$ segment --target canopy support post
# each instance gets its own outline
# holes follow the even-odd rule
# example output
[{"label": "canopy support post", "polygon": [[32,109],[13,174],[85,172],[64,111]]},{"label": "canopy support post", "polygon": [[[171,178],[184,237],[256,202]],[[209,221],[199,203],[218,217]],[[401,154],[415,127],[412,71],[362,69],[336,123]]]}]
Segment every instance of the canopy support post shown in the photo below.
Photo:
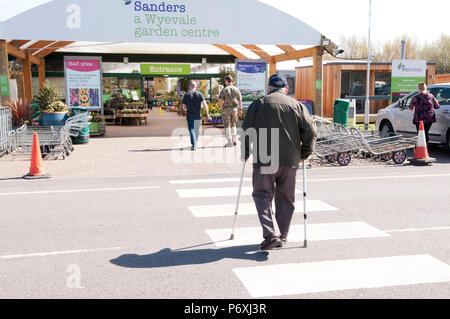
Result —
[{"label": "canopy support post", "polygon": [[23,62],[23,66],[24,84],[24,95],[27,100],[30,101],[33,99],[32,77],[31,68],[31,55],[29,50],[26,50],[25,54],[25,58]]},{"label": "canopy support post", "polygon": [[313,75],[314,101],[313,99],[314,105],[314,115],[323,117],[323,57],[324,51],[323,47],[314,47],[313,60]]},{"label": "canopy support post", "polygon": [[44,84],[45,80],[45,60],[43,59],[41,59],[41,62],[39,66],[38,67],[39,84],[39,88],[42,88]]}]

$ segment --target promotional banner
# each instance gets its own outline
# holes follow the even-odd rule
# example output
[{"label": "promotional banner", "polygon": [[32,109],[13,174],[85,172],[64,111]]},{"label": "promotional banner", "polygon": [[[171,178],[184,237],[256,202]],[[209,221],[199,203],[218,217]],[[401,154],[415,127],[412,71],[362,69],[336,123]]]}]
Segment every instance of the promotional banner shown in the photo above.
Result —
[{"label": "promotional banner", "polygon": [[405,96],[409,93],[417,89],[417,85],[421,82],[426,82],[426,74],[427,66],[425,60],[394,60],[392,63],[392,71],[391,94],[391,103],[395,102]]},{"label": "promotional banner", "polygon": [[64,60],[65,78],[66,84],[66,102],[69,107],[85,107],[91,110],[97,110],[102,109],[103,103],[102,78],[101,57],[65,57]]},{"label": "promotional banner", "polygon": [[259,98],[264,96],[267,92],[267,81],[268,75],[267,60],[236,60],[236,85],[239,89],[241,93],[242,97],[243,107],[246,108],[254,101]]}]

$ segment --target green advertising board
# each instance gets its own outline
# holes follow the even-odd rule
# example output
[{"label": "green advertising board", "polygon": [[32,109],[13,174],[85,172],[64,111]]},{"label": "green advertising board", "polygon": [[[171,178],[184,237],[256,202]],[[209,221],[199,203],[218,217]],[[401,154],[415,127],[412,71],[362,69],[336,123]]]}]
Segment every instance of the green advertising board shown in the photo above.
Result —
[{"label": "green advertising board", "polygon": [[10,95],[9,86],[9,82],[8,75],[0,75],[0,95],[3,96],[8,96]]},{"label": "green advertising board", "polygon": [[191,65],[189,64],[141,64],[141,74],[148,75],[189,75],[191,74]]},{"label": "green advertising board", "polygon": [[417,89],[418,83],[422,82],[426,82],[426,61],[422,60],[394,60],[392,66],[391,96],[391,102],[395,102],[405,96],[409,93]]}]

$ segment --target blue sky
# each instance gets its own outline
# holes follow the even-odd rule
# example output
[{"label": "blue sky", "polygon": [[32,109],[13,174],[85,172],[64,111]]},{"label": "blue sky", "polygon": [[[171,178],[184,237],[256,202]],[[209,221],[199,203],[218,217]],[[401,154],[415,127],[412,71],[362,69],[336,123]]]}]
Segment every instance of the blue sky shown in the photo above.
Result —
[{"label": "blue sky", "polygon": [[[416,38],[418,43],[435,40],[443,33],[450,35],[450,0],[372,0],[372,37],[375,43],[396,38],[405,34]],[[316,29],[337,43],[341,35],[352,35],[365,36],[368,32],[368,16],[369,0],[318,0],[314,1],[308,0],[258,0],[286,12],[298,18]],[[33,7],[52,0],[20,0],[16,1],[0,0],[0,21]]]}]

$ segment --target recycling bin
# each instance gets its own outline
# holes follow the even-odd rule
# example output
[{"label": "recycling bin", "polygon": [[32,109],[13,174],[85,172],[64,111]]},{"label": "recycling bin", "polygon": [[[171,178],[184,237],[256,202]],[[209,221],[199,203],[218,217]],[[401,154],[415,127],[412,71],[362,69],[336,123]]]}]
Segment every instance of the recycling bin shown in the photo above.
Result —
[{"label": "recycling bin", "polygon": [[333,121],[336,123],[346,126],[348,125],[348,119],[350,103],[348,100],[338,99],[336,99],[333,108]]},{"label": "recycling bin", "polygon": [[[73,135],[72,138],[72,143],[75,144],[85,144],[89,142],[90,134],[90,127],[88,119],[86,122],[86,126],[80,131],[79,135],[75,137]],[[89,113],[89,112],[88,108],[82,107],[72,107],[71,109],[72,113],[72,116],[74,116],[85,113]]]}]

